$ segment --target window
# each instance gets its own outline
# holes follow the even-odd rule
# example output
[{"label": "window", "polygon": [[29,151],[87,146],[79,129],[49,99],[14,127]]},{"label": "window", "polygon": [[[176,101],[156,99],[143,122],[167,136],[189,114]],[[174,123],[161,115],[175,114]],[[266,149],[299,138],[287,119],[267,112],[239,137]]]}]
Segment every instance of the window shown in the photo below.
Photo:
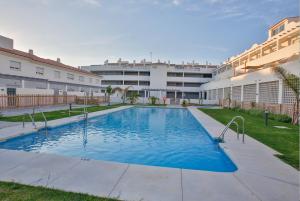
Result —
[{"label": "window", "polygon": [[142,86],[150,86],[150,81],[139,81],[139,85]]},{"label": "window", "polygon": [[203,74],[203,77],[206,78],[212,78],[212,74]]},{"label": "window", "polygon": [[21,69],[21,62],[11,61],[10,62],[10,69],[13,70],[20,71]]},{"label": "window", "polygon": [[169,72],[167,74],[168,77],[183,77],[183,73]]},{"label": "window", "polygon": [[123,81],[119,80],[102,80],[102,85],[123,85]]},{"label": "window", "polygon": [[200,87],[201,83],[185,82],[184,85],[184,87]]},{"label": "window", "polygon": [[138,72],[136,71],[126,71],[125,70],[124,75],[133,75],[137,76],[138,74]]},{"label": "window", "polygon": [[55,79],[60,79],[60,75],[61,77],[60,72],[61,71],[54,71],[54,75]]},{"label": "window", "polygon": [[167,86],[181,87],[183,86],[183,83],[181,82],[167,82]]},{"label": "window", "polygon": [[74,75],[69,73],[67,73],[67,79],[74,80]]},{"label": "window", "polygon": [[129,81],[124,81],[124,85],[138,85],[138,81],[133,81],[127,80]]},{"label": "window", "polygon": [[79,76],[79,81],[84,82],[84,77],[83,76]]},{"label": "window", "polygon": [[92,71],[92,73],[94,73],[98,75],[123,75],[123,71]]},{"label": "window", "polygon": [[141,76],[150,76],[150,72],[148,71],[140,71],[139,74]]},{"label": "window", "polygon": [[198,73],[186,73],[185,72],[184,77],[190,77],[201,78],[204,76],[202,74]]},{"label": "window", "polygon": [[281,32],[285,29],[285,25],[284,24],[282,25],[277,28],[273,30],[272,31],[272,36],[273,36]]},{"label": "window", "polygon": [[40,67],[36,67],[36,75],[40,75],[43,76],[44,74],[44,68]]}]

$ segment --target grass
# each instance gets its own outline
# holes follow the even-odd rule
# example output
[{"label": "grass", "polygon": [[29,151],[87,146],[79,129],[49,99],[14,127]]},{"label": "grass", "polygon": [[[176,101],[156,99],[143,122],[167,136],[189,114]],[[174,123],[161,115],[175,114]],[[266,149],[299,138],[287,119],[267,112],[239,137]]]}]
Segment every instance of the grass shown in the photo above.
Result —
[{"label": "grass", "polygon": [[[245,133],[266,145],[281,153],[283,155],[276,155],[281,159],[295,168],[299,170],[299,126],[292,125],[288,123],[285,123],[273,120],[269,120],[269,123],[267,127],[264,124],[264,120],[262,116],[260,117],[245,113],[245,112],[230,110],[232,109],[211,109],[201,108],[200,110],[217,120],[225,125],[235,116],[240,115],[245,118]],[[291,129],[279,129],[272,126],[285,126]]]},{"label": "grass", "polygon": [[[62,118],[69,117],[69,110],[56,110],[58,111],[44,112],[44,113],[48,121]],[[115,108],[123,105],[119,104],[116,104],[118,105],[104,106],[95,106],[87,107],[87,112],[94,112],[109,109]],[[0,116],[0,121],[18,122],[22,122],[24,117],[24,115],[19,115],[17,116]],[[83,110],[83,108],[74,108],[70,114],[72,116],[78,115],[82,114]],[[44,120],[41,113],[35,113],[34,117],[35,121],[44,121]],[[25,122],[29,122],[31,121],[28,115],[26,115],[25,118]]]},{"label": "grass", "polygon": [[36,187],[8,182],[0,182],[0,201],[118,201],[115,199],[101,198],[85,194],[77,193],[66,192],[58,190],[43,188],[45,187]]}]

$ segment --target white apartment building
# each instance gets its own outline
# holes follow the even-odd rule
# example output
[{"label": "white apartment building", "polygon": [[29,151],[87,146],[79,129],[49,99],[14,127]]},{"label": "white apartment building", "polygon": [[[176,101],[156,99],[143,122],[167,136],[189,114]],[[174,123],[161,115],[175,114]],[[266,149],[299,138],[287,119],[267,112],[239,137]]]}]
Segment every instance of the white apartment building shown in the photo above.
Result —
[{"label": "white apartment building", "polygon": [[292,92],[283,82],[280,78],[272,69],[276,66],[281,66],[291,73],[300,76],[300,21],[299,17],[290,17],[282,20],[269,28],[268,33],[268,39],[264,42],[260,44],[254,44],[251,48],[240,54],[231,58],[213,72],[214,76],[212,81],[201,86],[200,89],[205,97],[205,103],[212,104],[227,104],[223,102],[230,97],[233,106],[241,106],[249,109],[255,105],[262,109],[267,109],[277,113],[286,113],[290,114],[291,105],[295,102],[295,97]]},{"label": "white apartment building", "polygon": [[51,95],[76,95],[81,96],[87,93],[90,95],[100,95],[101,91],[100,87],[101,77],[86,71],[61,63],[59,57],[56,61],[39,57],[34,54],[33,50],[29,50],[29,52],[20,51],[13,48],[13,40],[0,35],[0,95],[30,94]]},{"label": "white apartment building", "polygon": [[[145,59],[138,63],[134,61],[131,63],[119,59],[118,62],[112,63],[107,61],[102,65],[98,65],[82,66],[81,69],[89,71],[98,75],[102,76],[101,85],[104,89],[108,86],[125,88],[130,86],[129,93],[134,91],[139,93],[140,97],[139,101],[144,103],[148,102],[148,97],[153,96],[159,98],[161,104],[165,97],[167,103],[174,104],[179,102],[184,99],[188,99],[192,102],[199,103],[200,93],[200,86],[205,83],[209,82],[212,78],[212,72],[216,69],[217,65],[202,65],[195,63],[191,63],[178,65],[159,61],[155,62],[147,62]],[[120,94],[113,95],[113,100],[117,101],[121,98]]]}]

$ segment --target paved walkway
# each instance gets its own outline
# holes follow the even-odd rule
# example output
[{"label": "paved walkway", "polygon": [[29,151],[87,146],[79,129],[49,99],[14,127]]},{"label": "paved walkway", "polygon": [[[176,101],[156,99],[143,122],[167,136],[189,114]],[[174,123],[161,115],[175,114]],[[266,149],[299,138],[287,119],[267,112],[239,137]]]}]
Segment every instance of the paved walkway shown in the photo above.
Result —
[{"label": "paved walkway", "polygon": [[[33,108],[31,107],[27,108],[21,108],[11,109],[1,110],[1,114],[4,116],[12,116],[23,115],[25,113],[31,113],[33,112]],[[51,106],[46,106],[36,107],[36,112],[42,111],[43,112],[55,111],[60,110],[65,110],[69,109],[69,105],[57,105],[53,106],[53,105]],[[72,104],[72,106],[73,108],[84,107],[84,105],[80,105]],[[91,105],[86,105],[89,106],[93,106]]]},{"label": "paved walkway", "polygon": [[[49,154],[37,153],[0,149],[0,180],[5,181],[13,181],[25,184],[43,186],[70,191],[86,193],[101,196],[118,198],[122,200],[139,201],[225,201],[293,201],[299,200],[298,189],[299,191],[298,171],[282,162],[277,158],[272,155],[278,152],[271,149],[251,138],[247,136],[245,144],[236,139],[236,135],[231,129],[225,139],[227,142],[221,145],[238,167],[237,172],[229,173],[213,172],[148,166],[80,159]],[[189,108],[190,111],[213,136],[217,136],[224,126],[195,108]],[[117,109],[107,110],[106,113],[128,108],[129,107],[121,107]],[[68,121],[64,119],[64,124]]]},{"label": "paved walkway", "polygon": [[19,126],[17,125],[22,125],[22,123],[18,122],[12,122],[0,121],[0,129],[10,127]]}]

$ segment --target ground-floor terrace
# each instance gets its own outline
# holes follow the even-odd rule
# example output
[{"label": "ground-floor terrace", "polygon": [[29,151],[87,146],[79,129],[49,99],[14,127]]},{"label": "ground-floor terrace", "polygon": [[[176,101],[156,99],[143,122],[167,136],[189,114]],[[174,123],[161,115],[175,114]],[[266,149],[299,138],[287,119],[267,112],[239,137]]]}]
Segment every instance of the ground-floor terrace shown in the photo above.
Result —
[{"label": "ground-floor terrace", "polygon": [[[247,109],[256,108],[256,109],[267,110],[273,113],[285,114],[292,115],[296,101],[296,96],[294,92],[279,75],[274,72],[273,68],[270,67],[230,78],[217,79],[201,86],[201,94],[203,98],[203,102],[207,104],[217,104],[222,106],[239,107]],[[300,70],[299,68],[300,60],[298,60],[281,65],[288,72],[300,77]],[[295,83],[295,85],[299,85],[299,79],[295,79],[290,81]]]},{"label": "ground-floor terrace", "polygon": [[[237,166],[237,170],[232,172],[221,172],[149,166],[126,163],[111,162],[84,158],[70,157],[47,153],[37,153],[4,149],[0,149],[0,181],[11,181],[34,186],[40,186],[67,191],[85,193],[98,196],[116,198],[122,200],[152,200],[173,201],[177,200],[200,201],[219,200],[280,201],[299,200],[299,172],[273,155],[279,153],[247,135],[243,144],[242,138],[238,139],[236,133],[231,129],[226,135],[226,142],[219,145]],[[213,137],[218,137],[225,126],[193,106],[186,108],[192,115],[208,132]],[[26,125],[24,129],[21,123],[0,129],[0,136],[2,140],[21,135],[25,135],[36,131],[32,126]],[[54,128],[58,126],[83,120],[78,116],[64,118],[48,121],[49,128]],[[121,106],[101,111],[90,113],[89,118],[100,116],[132,108],[132,106]],[[42,130],[45,126],[43,122],[37,122],[37,128]]]},{"label": "ground-floor terrace", "polygon": [[87,94],[90,95],[99,96],[101,95],[101,86],[83,84],[79,82],[77,83],[69,83],[61,81],[51,81],[46,78],[31,77],[27,77],[14,75],[2,74],[0,72],[0,95],[29,95],[33,94],[40,95],[72,95],[83,96]]}]

